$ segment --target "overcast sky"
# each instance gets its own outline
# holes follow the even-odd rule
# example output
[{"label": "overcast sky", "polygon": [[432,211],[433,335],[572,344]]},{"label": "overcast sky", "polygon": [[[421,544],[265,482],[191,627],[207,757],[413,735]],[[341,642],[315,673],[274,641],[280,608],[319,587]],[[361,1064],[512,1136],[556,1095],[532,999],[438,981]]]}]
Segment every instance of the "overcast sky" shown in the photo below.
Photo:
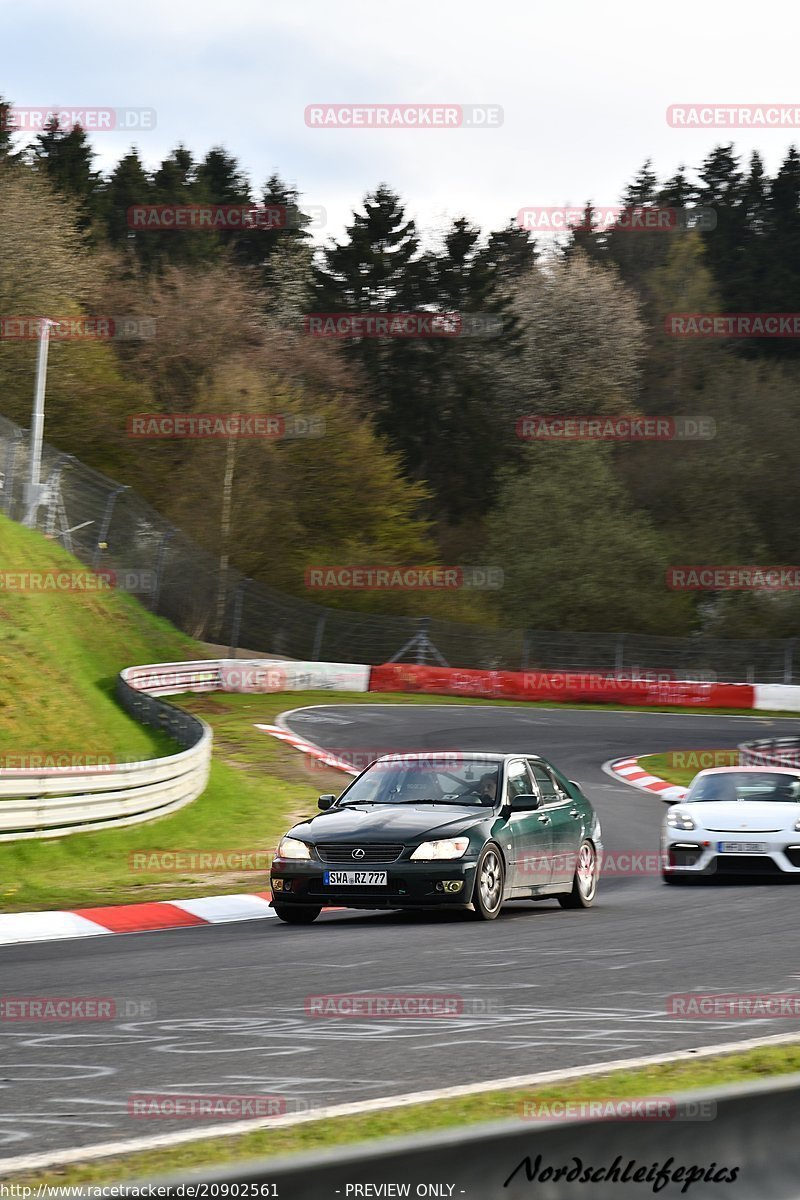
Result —
[{"label": "overcast sky", "polygon": [[[337,235],[364,193],[384,180],[399,192],[424,229],[434,231],[462,213],[486,229],[500,227],[522,207],[592,202],[611,206],[648,155],[662,178],[684,163],[693,169],[713,145],[732,140],[745,157],[758,147],[772,172],[800,129],[676,129],[667,124],[667,106],[682,103],[800,104],[797,51],[800,10],[795,0],[767,0],[759,5],[736,0],[703,0],[702,5],[489,0],[327,0],[141,0],[123,5],[104,0],[0,0],[0,93],[19,106],[124,106],[156,109],[156,128],[137,137],[110,131],[92,136],[100,167],[107,170],[135,142],[145,163],[153,167],[180,140],[197,155],[220,143],[236,156],[257,187],[275,170],[299,189],[307,203],[325,206],[328,234]],[[327,102],[489,104],[502,106],[503,124],[492,129],[314,129],[305,125],[305,106]]]}]

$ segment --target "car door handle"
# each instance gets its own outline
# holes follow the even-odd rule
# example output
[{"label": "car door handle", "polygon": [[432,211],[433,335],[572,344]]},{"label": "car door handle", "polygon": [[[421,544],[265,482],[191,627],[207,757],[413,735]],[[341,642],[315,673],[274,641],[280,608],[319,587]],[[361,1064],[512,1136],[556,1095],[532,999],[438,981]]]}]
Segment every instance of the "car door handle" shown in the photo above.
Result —
[{"label": "car door handle", "polygon": [[548,823],[551,821],[550,820],[549,816],[545,815],[540,815],[538,818],[539,822],[544,823]]},{"label": "car door handle", "polygon": [[574,818],[579,818],[580,814],[579,810],[575,809],[571,809],[573,810],[570,810],[570,816]]}]

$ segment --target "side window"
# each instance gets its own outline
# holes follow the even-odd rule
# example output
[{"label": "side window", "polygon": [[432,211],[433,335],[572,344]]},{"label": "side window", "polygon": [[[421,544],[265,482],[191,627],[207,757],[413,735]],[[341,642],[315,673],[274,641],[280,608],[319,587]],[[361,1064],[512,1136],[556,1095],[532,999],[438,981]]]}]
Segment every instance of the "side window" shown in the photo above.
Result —
[{"label": "side window", "polygon": [[544,804],[555,803],[559,798],[559,794],[555,783],[550,773],[541,763],[529,760],[528,765],[537,784]]},{"label": "side window", "polygon": [[532,786],[527,767],[523,761],[516,761],[509,764],[507,775],[507,783],[506,792],[508,800],[512,801],[517,796],[525,794],[531,794]]}]

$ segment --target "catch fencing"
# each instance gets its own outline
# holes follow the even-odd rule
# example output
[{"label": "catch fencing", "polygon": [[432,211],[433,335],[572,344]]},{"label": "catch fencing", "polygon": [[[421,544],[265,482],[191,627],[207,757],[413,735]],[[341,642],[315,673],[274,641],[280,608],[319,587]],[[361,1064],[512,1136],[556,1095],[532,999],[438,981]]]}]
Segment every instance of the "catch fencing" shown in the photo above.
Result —
[{"label": "catch fencing", "polygon": [[[489,670],[587,671],[688,681],[778,684],[800,683],[800,659],[796,639],[729,640],[616,633],[579,633],[516,629],[506,630],[437,619],[377,615],[336,609],[285,594],[249,578],[191,540],[128,487],[107,478],[67,454],[45,444],[42,463],[43,495],[38,514],[38,528],[96,571],[107,570],[148,580],[148,589],[139,594],[142,603],[198,640],[224,645],[234,654],[241,647],[286,658],[377,664],[400,661]],[[19,522],[25,517],[29,455],[27,431],[0,417],[0,512]]]}]

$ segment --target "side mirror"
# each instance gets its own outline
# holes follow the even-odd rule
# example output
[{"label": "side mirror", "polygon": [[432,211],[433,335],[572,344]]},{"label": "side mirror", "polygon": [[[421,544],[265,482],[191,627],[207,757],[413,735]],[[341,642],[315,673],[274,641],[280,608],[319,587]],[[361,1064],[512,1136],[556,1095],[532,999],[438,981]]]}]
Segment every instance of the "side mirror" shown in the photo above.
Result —
[{"label": "side mirror", "polygon": [[569,780],[569,783],[579,791],[581,791],[581,787],[579,783],[577,781],[573,780]]},{"label": "side mirror", "polygon": [[330,809],[336,800],[336,796],[333,794],[325,794],[318,797],[318,808],[323,811]]},{"label": "side mirror", "polygon": [[538,795],[528,794],[521,794],[512,798],[511,805],[512,812],[521,812],[538,810],[541,806],[541,800]]}]

